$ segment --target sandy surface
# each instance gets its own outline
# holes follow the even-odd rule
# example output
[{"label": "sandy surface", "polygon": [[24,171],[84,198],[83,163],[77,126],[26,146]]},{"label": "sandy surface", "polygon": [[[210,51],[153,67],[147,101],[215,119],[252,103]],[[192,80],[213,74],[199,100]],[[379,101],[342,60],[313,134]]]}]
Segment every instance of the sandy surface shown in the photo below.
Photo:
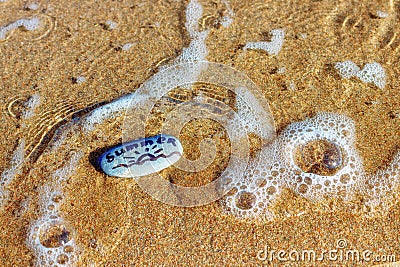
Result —
[{"label": "sandy surface", "polygon": [[[31,223],[40,217],[39,200],[42,186],[51,179],[50,175],[70,160],[75,152],[83,155],[71,177],[62,183],[66,196],[61,209],[80,251],[76,266],[341,266],[370,266],[378,263],[334,260],[317,262],[285,261],[262,261],[256,255],[267,246],[272,250],[314,250],[318,253],[336,249],[338,240],[346,240],[347,248],[362,251],[370,250],[375,255],[395,255],[400,261],[400,204],[395,204],[388,214],[371,218],[361,212],[357,214],[318,207],[287,191],[276,206],[280,215],[275,222],[244,220],[225,214],[219,203],[193,208],[172,207],[158,202],[142,191],[133,180],[108,177],[94,168],[90,161],[100,149],[121,142],[122,117],[106,122],[88,135],[74,134],[82,130],[72,128],[67,144],[43,154],[56,129],[71,122],[71,118],[80,116],[91,109],[80,111],[97,103],[109,102],[136,89],[157,71],[158,66],[175,58],[190,41],[184,25],[187,1],[115,1],[104,3],[93,1],[40,1],[38,10],[26,10],[23,1],[9,0],[0,4],[0,25],[6,25],[20,18],[39,17],[43,23],[40,29],[33,31],[16,30],[0,43],[0,59],[2,67],[0,102],[3,112],[0,118],[0,128],[3,133],[0,143],[1,158],[0,171],[8,170],[14,149],[25,139],[25,162],[7,189],[10,193],[9,200],[0,211],[0,266],[28,266],[36,264],[36,257],[26,242]],[[225,64],[244,72],[258,85],[270,105],[278,134],[290,123],[314,116],[319,110],[345,114],[354,119],[357,130],[357,149],[363,159],[366,172],[371,173],[383,168],[390,162],[400,143],[400,132],[399,49],[400,42],[398,29],[400,4],[396,1],[289,1],[231,1],[230,5],[236,15],[230,28],[218,27],[211,22],[227,10],[222,1],[200,1],[204,9],[201,26],[210,30],[206,43],[209,51],[208,60]],[[350,59],[360,67],[375,60],[386,70],[387,82],[384,89],[353,79],[342,79],[334,68],[334,63]],[[242,51],[245,42],[268,40],[268,32],[278,28],[286,29],[285,42],[277,57],[262,51]],[[227,156],[223,150],[220,159],[208,170],[197,176],[190,176],[194,184],[206,181],[222,170]],[[40,102],[32,117],[25,119],[15,115],[24,109],[22,102],[35,93],[40,95]],[[209,123],[199,122],[186,131],[185,145],[190,148],[195,141],[189,134],[203,129],[205,135],[221,129]],[[118,23],[115,29],[106,28],[107,19]],[[376,16],[378,10],[388,13],[387,19]],[[126,43],[134,44],[126,51],[120,49]],[[82,84],[75,81],[80,75],[87,79]],[[175,177],[168,169],[164,175]],[[284,218],[286,214],[303,214]],[[284,67],[284,74],[277,71]]]}]

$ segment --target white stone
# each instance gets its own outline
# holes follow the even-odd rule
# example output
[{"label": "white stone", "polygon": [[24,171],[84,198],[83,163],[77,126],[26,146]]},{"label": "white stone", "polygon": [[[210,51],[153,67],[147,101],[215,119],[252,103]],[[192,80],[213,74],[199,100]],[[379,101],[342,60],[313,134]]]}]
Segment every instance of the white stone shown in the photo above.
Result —
[{"label": "white stone", "polygon": [[121,49],[124,51],[126,51],[130,49],[134,44],[135,43],[128,43],[124,45],[123,45]]},{"label": "white stone", "polygon": [[389,16],[388,13],[378,10],[376,13],[376,15],[380,18],[387,18]]},{"label": "white stone", "polygon": [[113,21],[109,20],[108,19],[105,23],[105,24],[107,28],[107,29],[112,30],[116,28],[117,27],[117,23]]},{"label": "white stone", "polygon": [[160,171],[170,166],[179,160],[183,153],[183,149],[179,140],[175,137],[170,135],[161,134],[159,135],[134,140],[117,146],[112,148],[99,157],[99,163],[102,170],[107,174],[111,176],[130,178],[143,176]]}]

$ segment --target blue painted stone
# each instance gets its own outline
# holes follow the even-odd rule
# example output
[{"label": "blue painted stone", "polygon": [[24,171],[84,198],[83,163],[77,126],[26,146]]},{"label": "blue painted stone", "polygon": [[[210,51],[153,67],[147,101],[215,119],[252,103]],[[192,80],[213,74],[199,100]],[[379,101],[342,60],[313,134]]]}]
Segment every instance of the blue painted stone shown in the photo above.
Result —
[{"label": "blue painted stone", "polygon": [[157,172],[170,166],[174,163],[179,160],[183,153],[183,149],[181,143],[176,137],[170,135],[160,134],[159,135],[133,140],[112,148],[100,156],[99,163],[102,170],[107,174],[111,176],[130,178],[131,177],[137,177],[146,175]]}]

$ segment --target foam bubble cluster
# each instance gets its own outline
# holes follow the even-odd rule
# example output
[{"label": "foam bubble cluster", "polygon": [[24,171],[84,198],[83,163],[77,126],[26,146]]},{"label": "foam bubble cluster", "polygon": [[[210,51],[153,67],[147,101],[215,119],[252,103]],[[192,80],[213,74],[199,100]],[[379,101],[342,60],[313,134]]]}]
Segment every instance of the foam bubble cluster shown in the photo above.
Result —
[{"label": "foam bubble cluster", "polygon": [[258,42],[247,42],[243,49],[245,50],[250,49],[263,50],[270,54],[274,55],[278,55],[283,45],[285,33],[283,29],[275,29],[269,32],[272,36],[271,41],[269,42],[262,41]]},{"label": "foam bubble cluster", "polygon": [[[9,194],[7,188],[10,184],[14,178],[22,173],[22,167],[25,162],[25,140],[23,137],[19,142],[18,146],[14,149],[12,157],[10,161],[11,167],[3,171],[0,176],[0,206],[4,205],[8,198]],[[32,94],[24,105],[26,109],[22,112],[22,116],[21,116],[23,120],[27,120],[33,116],[36,108],[40,103],[40,94]],[[23,123],[22,126],[25,127],[25,123]]]},{"label": "foam bubble cluster", "polygon": [[8,198],[8,192],[7,187],[12,181],[15,177],[17,175],[21,174],[21,167],[25,160],[24,158],[25,156],[25,139],[21,139],[21,140],[14,152],[11,161],[11,167],[3,172],[0,177],[0,206],[4,205]]},{"label": "foam bubble cluster", "polygon": [[375,62],[369,63],[365,65],[363,69],[360,69],[355,63],[350,60],[346,60],[348,61],[340,62],[336,63],[335,67],[339,72],[342,77],[348,79],[353,77],[357,77],[359,79],[363,82],[367,83],[371,83],[382,89],[386,84],[386,78],[385,71],[379,63]]},{"label": "foam bubble cluster", "polygon": [[381,89],[385,87],[386,81],[386,77],[385,72],[381,65],[377,62],[373,62],[373,63],[366,64],[363,69],[356,74],[357,77],[362,81],[366,83],[370,83],[374,84]]},{"label": "foam bubble cluster", "polygon": [[368,197],[366,202],[366,206],[370,208],[372,212],[376,211],[378,207],[386,211],[396,200],[396,193],[400,184],[400,151],[395,156],[393,160],[390,164],[386,169],[379,170],[376,174],[366,179],[366,183],[364,185],[364,191],[369,192],[367,195]]},{"label": "foam bubble cluster", "polygon": [[226,28],[230,26],[234,20],[233,18],[235,15],[228,2],[228,1],[225,0],[221,1],[225,4],[226,8],[227,14],[224,15],[221,19],[221,25]]},{"label": "foam bubble cluster", "polygon": [[205,61],[208,51],[206,46],[205,41],[209,33],[209,30],[201,31],[199,29],[199,22],[201,19],[203,12],[203,6],[195,0],[191,0],[187,6],[186,11],[186,21],[185,25],[191,39],[192,39],[188,47],[183,48],[181,55],[176,58],[174,62],[175,64],[192,62],[197,61]]},{"label": "foam bubble cluster", "polygon": [[5,39],[8,33],[9,32],[18,28],[21,27],[29,31],[31,31],[35,30],[39,28],[40,22],[39,18],[35,17],[34,17],[30,19],[23,18],[16,21],[5,26],[0,27],[0,40],[3,39]]},{"label": "foam bubble cluster", "polygon": [[332,196],[346,199],[350,197],[349,193],[353,192],[359,178],[363,176],[363,170],[362,161],[354,147],[355,135],[355,129],[353,121],[345,116],[331,113],[320,113],[316,116],[304,121],[291,124],[269,146],[263,148],[259,155],[251,164],[246,173],[245,178],[237,183],[233,194],[227,196],[224,202],[229,211],[239,216],[250,217],[263,215],[270,219],[274,216],[268,208],[284,187],[291,189],[300,195],[312,201],[319,201],[325,196]]},{"label": "foam bubble cluster", "polygon": [[77,247],[74,240],[71,235],[71,232],[68,228],[63,218],[58,213],[60,207],[60,203],[63,199],[62,192],[56,192],[54,191],[50,194],[46,195],[43,202],[45,203],[42,207],[46,213],[43,217],[38,220],[32,225],[28,239],[28,243],[35,253],[37,261],[36,266],[50,266],[59,264],[67,266],[71,266],[77,259]]},{"label": "foam bubble cluster", "polygon": [[60,185],[70,177],[74,171],[83,153],[74,153],[68,163],[63,167],[55,171],[49,184],[42,188],[43,193],[39,203],[42,216],[31,225],[27,243],[35,253],[37,266],[73,266],[78,257],[78,248],[72,235],[72,231],[62,216],[60,208],[65,196]]},{"label": "foam bubble cluster", "polygon": [[27,109],[23,114],[24,119],[28,119],[32,117],[34,114],[35,110],[40,104],[40,96],[37,92],[36,94],[33,94],[29,99],[27,103]]},{"label": "foam bubble cluster", "polygon": [[357,178],[362,177],[363,173],[362,161],[355,149],[355,127],[353,121],[345,116],[331,113],[319,113],[316,117],[297,123],[292,124],[282,134],[280,138],[283,158],[290,177],[288,181],[288,185],[301,195],[312,200],[319,200],[326,194],[335,196],[339,194],[348,197],[348,194],[356,184]]},{"label": "foam bubble cluster", "polygon": [[[266,105],[266,103],[261,103],[254,101],[254,95],[247,90],[249,89],[243,88],[237,88],[238,96],[236,97],[236,101],[235,105],[237,109],[237,115],[241,122],[247,132],[253,133],[262,138],[265,142],[269,142],[271,137],[271,131],[265,131],[266,122],[260,119],[264,115],[258,116],[253,115],[256,114],[261,114],[264,112],[261,112]],[[252,105],[247,104],[252,102]],[[235,130],[241,130],[236,128]],[[257,99],[261,99],[260,97]],[[236,127],[237,123],[234,127]]]},{"label": "foam bubble cluster", "polygon": [[353,61],[349,60],[343,62],[339,62],[335,64],[335,68],[339,71],[339,75],[344,78],[347,79],[348,79],[357,75],[356,74],[360,71],[360,69]]}]

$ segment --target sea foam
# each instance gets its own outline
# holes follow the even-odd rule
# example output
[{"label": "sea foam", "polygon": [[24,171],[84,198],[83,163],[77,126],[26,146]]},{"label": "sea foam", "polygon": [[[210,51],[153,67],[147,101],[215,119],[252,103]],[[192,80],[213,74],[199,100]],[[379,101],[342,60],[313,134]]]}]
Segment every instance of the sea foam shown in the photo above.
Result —
[{"label": "sea foam", "polygon": [[50,266],[60,264],[64,266],[74,266],[78,258],[79,249],[75,242],[72,229],[65,220],[61,211],[61,206],[66,195],[63,191],[62,185],[74,172],[79,162],[83,155],[80,151],[72,154],[71,158],[64,166],[58,169],[52,174],[52,178],[46,185],[41,188],[42,193],[40,197],[39,202],[41,217],[31,224],[27,243],[34,253],[36,257],[36,266]]},{"label": "sea foam", "polygon": [[355,135],[355,129],[352,120],[342,115],[331,113],[319,113],[315,117],[289,125],[271,144],[263,148],[256,159],[251,163],[251,167],[246,171],[245,178],[235,186],[235,193],[228,196],[223,201],[228,211],[240,217],[265,217],[271,220],[274,216],[270,208],[281,192],[283,188],[288,188],[311,201],[318,201],[327,196],[349,199],[357,186],[359,180],[364,176],[362,161],[354,147]]},{"label": "sea foam", "polygon": [[366,206],[372,213],[379,212],[387,212],[392,205],[397,201],[398,197],[400,182],[400,152],[397,152],[393,159],[387,167],[383,169],[377,171],[374,175],[370,175],[363,185],[363,191],[368,192],[366,195]]},{"label": "sea foam", "polygon": [[25,162],[25,139],[21,139],[17,147],[14,151],[11,161],[11,166],[7,169],[2,172],[0,178],[0,207],[2,207],[7,200],[9,195],[8,190],[8,186],[17,175],[21,174],[21,170],[24,162]]},{"label": "sea foam", "polygon": [[[206,44],[206,40],[209,34],[209,30],[200,31],[199,27],[199,23],[202,17],[203,13],[203,7],[199,2],[195,0],[191,0],[187,6],[186,11],[186,19],[185,26],[188,33],[191,39],[189,46],[183,48],[181,54],[170,64],[160,67],[160,70],[170,67],[177,64],[181,64],[204,61],[207,61],[206,58],[208,54],[208,50]],[[196,79],[202,70],[203,69],[196,69],[191,72],[192,79]]]},{"label": "sea foam", "polygon": [[[319,113],[315,117],[290,124],[275,140],[270,139],[275,136],[274,127],[271,127],[270,115],[264,108],[269,105],[259,104],[251,91],[243,86],[235,86],[233,90],[236,95],[235,109],[237,112],[227,119],[220,119],[233,138],[231,142],[234,148],[252,132],[264,141],[261,150],[246,163],[239,156],[232,161],[235,168],[223,173],[229,180],[230,191],[221,201],[228,212],[239,217],[262,217],[273,219],[275,215],[272,206],[281,194],[284,188],[288,188],[305,198],[313,202],[321,201],[325,196],[349,200],[358,189],[371,197],[367,204],[373,207],[383,205],[385,197],[392,188],[399,186],[399,155],[389,167],[371,178],[370,187],[362,185],[366,178],[363,167],[363,163],[355,148],[355,129],[354,122],[346,116],[332,113]],[[207,63],[198,64],[205,61],[208,53],[205,41],[210,31],[200,31],[198,24],[203,14],[202,6],[196,1],[192,0],[187,7],[185,25],[191,39],[190,43],[174,61],[148,80],[142,88],[137,89],[136,93],[125,96],[94,110],[77,123],[77,131],[81,130],[86,136],[101,127],[106,120],[124,116],[128,108],[133,107],[134,112],[141,114],[141,110],[146,104],[163,95],[165,88],[173,88],[172,85],[192,83],[198,79],[203,81],[202,71],[207,70]],[[37,265],[54,263],[73,264],[77,260],[79,249],[72,235],[73,231],[63,217],[60,210],[61,201],[66,197],[62,187],[55,185],[65,182],[72,174],[84,154],[76,153],[66,165],[53,173],[51,182],[42,188],[43,194],[40,204],[41,217],[31,225],[28,241],[37,258]],[[375,63],[365,65],[363,70],[350,61],[336,65],[340,74],[345,78],[357,77],[361,80],[374,83],[378,86],[384,86],[381,69]],[[247,43],[244,49],[262,49],[271,54],[277,55],[281,49],[284,41],[284,30],[279,29],[271,31],[272,37],[271,42],[259,42]],[[203,107],[207,107],[208,102],[201,95],[194,101]],[[186,68],[192,70],[189,75],[185,69],[187,65],[200,68]],[[229,84],[225,77],[216,75],[217,78]],[[59,142],[69,143],[66,135]],[[184,66],[177,67],[175,63],[179,63]],[[381,175],[388,178],[381,181]],[[52,232],[57,234],[50,239]],[[139,136],[129,136],[134,139]]]},{"label": "sea foam", "polygon": [[23,117],[24,119],[28,119],[34,116],[35,109],[40,105],[40,96],[37,92],[36,94],[34,94],[28,99],[27,106],[27,110],[24,112]]},{"label": "sea foam", "polygon": [[20,19],[5,26],[0,27],[0,40],[6,38],[8,33],[20,27],[22,27],[27,30],[30,31],[32,31],[38,29],[40,25],[40,21],[38,17],[34,17],[29,19],[26,18]]},{"label": "sea foam", "polygon": [[[208,29],[200,32],[198,24],[203,14],[203,7],[197,0],[191,0],[187,6],[186,11],[186,19],[185,26],[191,39],[192,39],[188,47],[184,47],[181,53],[172,63],[160,67],[160,71],[164,70],[174,65],[201,62],[207,62],[206,57],[208,52],[205,41],[209,33]],[[87,122],[84,127],[88,131],[93,130],[95,125],[100,123],[105,119],[112,117],[119,112],[126,110],[129,106],[135,102],[141,103],[140,95],[136,94],[129,94],[109,104],[96,109],[90,116],[86,118]],[[201,68],[202,64],[199,64],[197,69],[192,69],[191,73],[184,72],[183,74],[191,81],[196,80],[202,70]]]},{"label": "sea foam", "polygon": [[233,23],[235,14],[230,6],[228,1],[226,0],[221,1],[225,4],[226,8],[226,13],[221,19],[221,25],[226,28],[230,26]]},{"label": "sea foam", "polygon": [[270,42],[261,41],[257,42],[247,42],[243,49],[246,50],[250,49],[251,50],[263,50],[272,55],[278,55],[283,46],[285,33],[283,29],[275,29],[269,32],[272,36]]}]

